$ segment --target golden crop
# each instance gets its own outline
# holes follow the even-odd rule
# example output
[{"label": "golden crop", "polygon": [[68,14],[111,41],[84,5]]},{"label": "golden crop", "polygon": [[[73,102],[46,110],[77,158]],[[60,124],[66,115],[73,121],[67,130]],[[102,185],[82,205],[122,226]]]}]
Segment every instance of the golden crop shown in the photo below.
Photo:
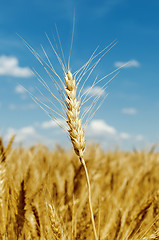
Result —
[{"label": "golden crop", "polygon": [[[45,146],[40,145],[27,149],[21,147],[15,148],[11,148],[13,138],[6,149],[0,140],[0,147],[0,239],[12,240],[17,239],[60,239],[73,240],[94,239],[88,202],[87,189],[84,170],[73,151],[67,152],[60,147],[53,151],[48,150]],[[97,232],[99,240],[116,240],[143,239],[147,240],[154,239],[159,239],[159,153],[152,152],[140,151],[129,152],[111,151],[105,152],[98,146],[89,146],[85,155],[86,164],[88,166],[92,192],[92,201]]]}]

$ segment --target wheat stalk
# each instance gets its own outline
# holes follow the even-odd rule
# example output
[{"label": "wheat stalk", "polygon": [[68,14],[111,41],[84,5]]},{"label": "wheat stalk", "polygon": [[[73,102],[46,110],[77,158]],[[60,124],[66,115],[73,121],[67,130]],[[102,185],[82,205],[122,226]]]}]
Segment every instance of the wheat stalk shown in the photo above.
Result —
[{"label": "wheat stalk", "polygon": [[92,224],[93,228],[94,236],[96,240],[98,239],[94,220],[91,197],[91,190],[89,177],[87,169],[83,155],[85,148],[85,135],[84,128],[82,128],[82,121],[79,117],[79,111],[80,103],[81,102],[77,101],[76,94],[76,83],[72,76],[72,73],[68,70],[65,76],[66,87],[65,90],[67,98],[66,97],[67,107],[67,113],[66,113],[68,118],[67,123],[69,127],[69,130],[68,130],[71,141],[75,152],[79,158],[83,166],[85,171],[88,188],[89,202]]},{"label": "wheat stalk", "polygon": [[[57,59],[61,66],[64,73],[65,84],[62,78],[58,75],[53,66],[48,56],[43,47],[42,48],[44,54],[47,60],[46,62],[23,38],[24,43],[44,68],[49,77],[54,84],[60,96],[58,99],[51,90],[49,86],[43,78],[34,70],[34,73],[38,80],[57,102],[61,106],[62,110],[39,90],[40,94],[55,108],[50,107],[29,92],[34,101],[40,105],[40,106],[49,116],[52,119],[62,128],[67,132],[69,136],[76,154],[79,158],[82,165],[84,169],[87,183],[89,200],[89,205],[94,235],[94,239],[98,240],[95,224],[93,211],[92,206],[91,193],[91,189],[88,171],[84,158],[85,142],[85,131],[84,129],[89,121],[91,120],[95,113],[103,102],[103,100],[95,110],[93,110],[101,96],[99,93],[94,99],[86,110],[82,114],[80,118],[80,108],[94,96],[89,96],[90,92],[98,83],[102,81],[109,76],[117,72],[112,78],[102,86],[101,91],[105,90],[107,85],[118,73],[119,68],[108,74],[97,81],[97,76],[95,79],[90,89],[89,89],[83,93],[82,92],[86,82],[89,78],[93,71],[100,61],[104,56],[117,42],[113,42],[102,50],[100,52],[96,53],[98,46],[95,50],[89,59],[79,70],[72,74],[69,67],[73,40],[74,26],[73,28],[72,39],[70,53],[68,63],[68,68],[66,65],[65,59],[57,29],[56,29],[62,57],[60,55],[58,47],[56,51],[51,42],[48,36],[46,35],[52,49],[57,58]],[[77,89],[81,81],[85,76],[85,80],[83,82],[77,97]],[[68,127],[65,126],[56,116],[60,117],[67,123]],[[88,115],[83,127],[82,125],[82,120]],[[56,79],[60,80],[60,84]],[[57,46],[56,40],[54,38],[56,45]],[[106,96],[102,99],[104,100]],[[51,114],[48,112],[51,111]]]},{"label": "wheat stalk", "polygon": [[3,146],[3,142],[1,138],[0,139],[0,236],[5,236],[6,226],[7,222],[8,200],[8,191],[7,166],[6,162],[7,154],[10,149],[15,136],[12,136],[6,148]]}]

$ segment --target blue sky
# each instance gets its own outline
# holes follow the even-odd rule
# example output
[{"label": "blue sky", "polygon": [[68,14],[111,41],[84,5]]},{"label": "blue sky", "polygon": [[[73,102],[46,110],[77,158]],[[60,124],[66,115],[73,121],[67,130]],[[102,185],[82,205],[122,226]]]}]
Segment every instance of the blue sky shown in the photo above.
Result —
[{"label": "blue sky", "polygon": [[[89,58],[98,45],[100,50],[116,39],[117,43],[103,58],[88,80],[83,90],[89,89],[97,75],[101,78],[129,61],[129,64],[122,68],[117,76],[108,84],[107,88],[103,93],[101,82],[94,90],[102,96],[109,94],[101,107],[87,126],[86,133],[86,138],[87,142],[92,141],[100,144],[105,149],[118,147],[123,150],[128,150],[145,148],[149,148],[154,144],[159,142],[159,96],[158,92],[159,86],[159,18],[158,14],[159,10],[159,0],[144,1],[112,0],[98,1],[78,0],[80,1],[66,0],[52,1],[36,0],[10,1],[6,0],[1,2],[0,13],[0,134],[6,143],[13,134],[16,134],[15,145],[21,143],[25,146],[30,146],[35,143],[42,142],[51,148],[58,144],[67,147],[71,146],[66,133],[56,125],[54,121],[51,122],[49,118],[24,90],[21,85],[36,96],[39,96],[37,92],[36,87],[45,92],[44,88],[40,85],[37,79],[33,75],[31,71],[33,68],[50,84],[48,76],[44,72],[42,67],[26,47],[24,43],[17,34],[23,37],[41,56],[45,57],[40,44],[42,44],[58,74],[62,73],[56,58],[51,49],[45,33],[47,33],[55,47],[55,43],[52,36],[55,35],[58,43],[55,25],[57,26],[65,56],[67,63],[70,49],[74,9],[75,11],[75,24],[74,39],[71,56],[70,69],[73,73],[81,67]],[[90,91],[88,96],[93,96],[94,92]],[[110,78],[106,78],[102,83],[106,83]],[[54,93],[54,85],[49,85]]]}]

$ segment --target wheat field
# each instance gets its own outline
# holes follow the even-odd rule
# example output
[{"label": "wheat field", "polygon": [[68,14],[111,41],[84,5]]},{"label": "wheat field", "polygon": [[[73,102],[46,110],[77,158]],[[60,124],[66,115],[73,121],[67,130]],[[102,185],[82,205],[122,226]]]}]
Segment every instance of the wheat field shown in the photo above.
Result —
[{"label": "wheat field", "polygon": [[[50,239],[63,240],[94,239],[90,215],[86,182],[84,170],[77,156],[73,151],[66,151],[58,145],[53,152],[42,145],[33,146],[28,149],[20,147],[13,148],[11,145],[14,137],[8,142],[8,146],[4,147],[2,138],[0,142],[0,239],[12,240],[17,239]],[[148,152],[144,151],[122,152],[118,150],[105,152],[97,145],[89,145],[85,154],[85,159],[89,172],[92,195],[92,202],[97,233],[100,240],[117,240],[142,239],[146,240],[159,238],[159,154],[152,150]]]}]

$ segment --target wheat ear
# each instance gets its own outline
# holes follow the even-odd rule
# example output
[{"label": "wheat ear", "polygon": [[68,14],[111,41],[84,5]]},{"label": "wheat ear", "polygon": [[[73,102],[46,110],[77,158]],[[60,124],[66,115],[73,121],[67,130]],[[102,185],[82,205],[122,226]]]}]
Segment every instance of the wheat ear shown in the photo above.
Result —
[{"label": "wheat ear", "polygon": [[85,148],[85,135],[84,128],[82,128],[82,121],[79,117],[79,111],[80,103],[81,102],[77,101],[76,94],[76,83],[70,71],[68,70],[66,74],[65,75],[66,86],[65,90],[67,97],[66,96],[67,108],[67,116],[68,118],[67,123],[69,126],[69,130],[68,130],[70,138],[74,148],[75,153],[77,154],[84,168],[85,173],[87,182],[89,199],[89,205],[91,216],[91,218],[93,229],[95,239],[98,240],[95,224],[92,206],[91,195],[91,190],[89,177],[87,169],[83,155]]}]

